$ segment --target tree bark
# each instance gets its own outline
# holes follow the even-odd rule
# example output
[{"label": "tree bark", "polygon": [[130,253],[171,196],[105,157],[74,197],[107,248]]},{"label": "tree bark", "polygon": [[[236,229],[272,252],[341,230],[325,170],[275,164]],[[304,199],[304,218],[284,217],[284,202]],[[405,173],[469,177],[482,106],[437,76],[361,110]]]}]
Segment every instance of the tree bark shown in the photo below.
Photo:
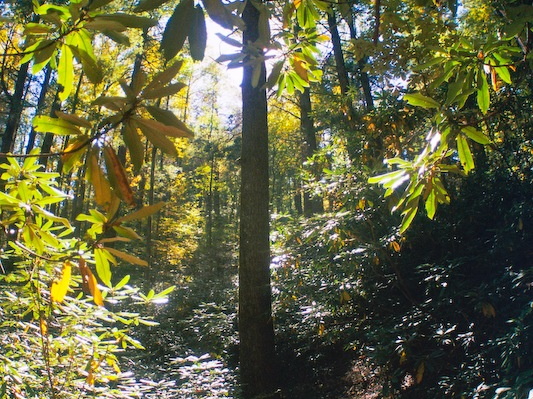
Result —
[{"label": "tree bark", "polygon": [[[299,97],[300,113],[300,124],[303,135],[303,147],[302,156],[304,162],[315,154],[318,148],[314,123],[313,119],[311,115],[312,111],[310,92],[309,88],[305,88],[303,93],[301,93]],[[314,214],[323,212],[323,206],[321,198],[312,197],[308,191],[304,191],[303,202],[304,216],[309,217]],[[316,167],[311,166],[312,170],[311,171],[314,177],[318,177],[319,173]]]},{"label": "tree bark", "polygon": [[[269,195],[267,106],[266,91],[262,88],[265,82],[265,66],[262,62],[260,79],[256,87],[252,87],[253,66],[248,64],[244,65],[242,89],[243,114],[241,168],[240,248],[239,273],[239,318],[241,387],[244,399],[265,398],[275,398],[277,385],[275,361],[273,320],[271,314],[270,260],[269,235]],[[242,16],[247,28],[244,33],[243,42],[245,46],[256,41],[259,35],[258,28],[259,12],[251,2],[247,2]]]},{"label": "tree bark", "polygon": [[330,31],[337,73],[342,95],[347,108],[346,114],[349,126],[353,126],[355,118],[355,111],[351,100],[348,95],[349,87],[349,83],[348,74],[342,49],[341,39],[338,31],[335,11],[332,8],[331,13],[328,13],[328,26]]}]

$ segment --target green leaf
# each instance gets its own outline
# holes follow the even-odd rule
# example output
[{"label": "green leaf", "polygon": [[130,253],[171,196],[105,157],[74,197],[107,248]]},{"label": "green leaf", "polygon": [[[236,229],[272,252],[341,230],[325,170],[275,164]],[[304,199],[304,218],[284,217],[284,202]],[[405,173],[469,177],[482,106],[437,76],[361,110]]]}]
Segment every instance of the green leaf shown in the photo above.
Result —
[{"label": "green leaf", "polygon": [[391,172],[385,174],[371,177],[368,179],[368,183],[371,184],[380,184],[384,185],[388,183],[403,179],[406,175],[406,172],[403,170],[399,170]]},{"label": "green leaf", "polygon": [[174,58],[183,47],[185,40],[187,36],[190,23],[194,16],[194,0],[183,0],[176,6],[172,15],[168,21],[163,34],[161,42],[161,49],[163,50],[163,54],[166,60]]},{"label": "green leaf", "polygon": [[404,98],[410,105],[417,106],[427,109],[433,108],[437,109],[441,106],[437,101],[427,96],[425,96],[420,93],[415,93],[409,94],[404,95]]},{"label": "green leaf", "polygon": [[44,133],[51,133],[59,135],[78,135],[82,133],[79,128],[66,120],[42,115],[40,116],[36,116],[33,120],[33,124],[34,128],[37,132]]},{"label": "green leaf", "polygon": [[139,219],[142,219],[152,215],[160,210],[165,204],[165,202],[159,202],[159,203],[144,207],[130,214],[124,216],[120,218],[115,221],[117,224],[126,222]]},{"label": "green leaf", "polygon": [[129,37],[119,32],[109,30],[105,30],[101,32],[101,33],[117,43],[122,45],[129,46],[130,44]]},{"label": "green leaf", "polygon": [[490,143],[490,139],[481,132],[479,131],[475,128],[471,126],[468,126],[461,128],[461,131],[466,134],[469,138],[478,143],[481,144],[485,145]]},{"label": "green leaf", "polygon": [[173,112],[158,107],[152,106],[145,106],[148,112],[159,122],[167,126],[177,128],[181,133],[178,132],[166,135],[177,137],[185,137],[192,138],[194,135],[193,131],[188,128],[184,123],[177,118]]},{"label": "green leaf", "polygon": [[166,97],[171,96],[177,93],[181,90],[187,86],[183,83],[179,82],[162,87],[153,89],[149,91],[143,91],[142,98],[147,99],[154,99]]},{"label": "green leaf", "polygon": [[193,60],[200,61],[204,58],[207,40],[207,36],[206,23],[205,19],[204,12],[201,6],[197,5],[194,9],[193,14],[193,18],[192,23],[189,24],[189,29],[188,36],[190,53]]},{"label": "green leaf", "polygon": [[133,120],[129,119],[125,121],[123,126],[122,133],[125,144],[129,151],[131,160],[135,170],[137,173],[140,169],[144,161],[144,147],[137,129],[137,126]]},{"label": "green leaf", "polygon": [[146,11],[150,11],[156,9],[165,3],[169,2],[169,0],[141,0],[137,6],[135,7],[133,11],[138,13],[141,12]]},{"label": "green leaf", "polygon": [[56,50],[57,42],[53,42],[48,46],[44,47],[44,49],[34,53],[32,69],[32,74],[36,74],[40,71],[49,63],[51,58],[54,54]]},{"label": "green leaf", "polygon": [[402,221],[400,227],[400,234],[402,234],[408,229],[417,213],[418,209],[418,202],[417,202],[411,206],[403,211],[402,214],[403,216]]},{"label": "green leaf", "polygon": [[482,113],[486,114],[490,106],[490,97],[488,81],[487,81],[485,73],[481,69],[477,75],[478,80],[477,99],[478,106]]},{"label": "green leaf", "polygon": [[159,148],[164,152],[176,158],[178,154],[175,146],[173,142],[171,141],[163,134],[156,128],[154,128],[148,124],[144,123],[136,123],[139,127],[148,140],[154,145]]},{"label": "green leaf", "polygon": [[435,188],[432,186],[426,199],[425,204],[425,208],[429,219],[434,219],[435,214],[437,209],[438,202]]},{"label": "green leaf", "polygon": [[64,44],[61,47],[61,53],[58,66],[58,76],[57,83],[61,86],[61,90],[58,94],[59,99],[63,101],[69,96],[73,88],[74,71],[73,60],[73,56],[72,51],[68,45]]},{"label": "green leaf", "polygon": [[105,285],[112,288],[111,279],[112,275],[109,260],[110,254],[107,250],[99,248],[94,249],[94,254],[96,265],[96,271],[98,276]]},{"label": "green leaf", "polygon": [[456,138],[457,146],[458,153],[460,161],[466,173],[467,173],[474,168],[474,162],[472,154],[470,148],[466,139],[462,134],[458,134]]},{"label": "green leaf", "polygon": [[221,26],[226,29],[231,29],[235,26],[241,30],[245,30],[245,25],[241,18],[238,17],[230,12],[229,7],[231,5],[226,5],[220,0],[201,0],[210,18],[215,22]]},{"label": "green leaf", "polygon": [[157,25],[157,20],[150,18],[133,15],[122,13],[116,13],[112,14],[101,14],[97,16],[97,19],[100,20],[114,21],[119,23],[126,27],[133,28],[146,29],[151,27]]},{"label": "green leaf", "polygon": [[499,77],[506,83],[511,84],[512,82],[510,74],[508,67],[502,66],[504,67],[494,67],[495,70]]},{"label": "green leaf", "polygon": [[172,80],[177,74],[180,70],[183,63],[182,61],[176,61],[169,67],[163,71],[155,75],[151,82],[144,88],[144,92],[150,92],[162,88],[172,81]]},{"label": "green leaf", "polygon": [[284,60],[280,60],[273,65],[272,70],[267,80],[266,85],[267,88],[271,88],[274,87],[280,77],[281,71],[284,65]]},{"label": "green leaf", "polygon": [[148,266],[148,262],[132,255],[123,252],[110,247],[109,247],[105,249],[113,255],[124,260],[129,263],[141,266]]}]

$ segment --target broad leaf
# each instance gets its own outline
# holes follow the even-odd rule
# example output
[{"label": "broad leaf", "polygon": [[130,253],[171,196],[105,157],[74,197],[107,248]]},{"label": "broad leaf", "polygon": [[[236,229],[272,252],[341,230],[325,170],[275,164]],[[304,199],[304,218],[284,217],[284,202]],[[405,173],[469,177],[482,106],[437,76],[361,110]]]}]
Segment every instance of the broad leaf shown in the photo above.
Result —
[{"label": "broad leaf", "polygon": [[169,60],[175,57],[182,48],[188,33],[188,28],[194,16],[194,0],[182,0],[176,7],[172,15],[169,19],[165,28],[161,42],[161,47],[165,59]]},{"label": "broad leaf", "polygon": [[456,139],[457,145],[457,149],[460,161],[466,173],[467,173],[474,168],[474,162],[472,154],[470,148],[466,139],[462,134],[458,134]]},{"label": "broad leaf", "polygon": [[486,77],[485,73],[482,71],[478,71],[478,79],[477,100],[478,106],[482,113],[486,114],[490,106],[490,99],[489,86]]},{"label": "broad leaf", "polygon": [[138,12],[149,11],[156,9],[160,6],[170,1],[171,0],[141,0],[138,5],[134,8],[134,12]]},{"label": "broad leaf", "polygon": [[109,179],[120,198],[130,206],[135,206],[135,200],[134,195],[124,169],[113,148],[107,145],[104,149],[104,156]]},{"label": "broad leaf", "polygon": [[73,87],[74,72],[73,57],[72,51],[68,45],[65,44],[61,46],[61,53],[58,65],[58,69],[57,74],[58,76],[57,81],[61,88],[58,94],[59,99],[63,101],[69,96],[72,91]]},{"label": "broad leaf", "polygon": [[118,219],[117,219],[115,223],[122,223],[134,220],[142,219],[147,217],[159,211],[165,204],[164,202],[159,202],[159,203],[144,207],[130,214],[124,216]]},{"label": "broad leaf", "polygon": [[98,288],[97,281],[95,277],[88,266],[87,266],[86,262],[83,258],[79,258],[79,265],[80,273],[82,277],[82,284],[85,291],[90,293],[93,297],[94,303],[99,306],[103,306],[104,304],[103,298],[100,289]]},{"label": "broad leaf", "polygon": [[132,264],[138,265],[141,266],[148,266],[148,262],[132,255],[123,252],[110,247],[105,249],[113,255],[126,261]]},{"label": "broad leaf", "polygon": [[143,145],[139,134],[137,130],[137,126],[133,120],[129,119],[124,122],[122,131],[123,139],[129,151],[131,161],[134,167],[135,172],[139,171],[144,161],[144,145]]},{"label": "broad leaf", "polygon": [[122,13],[117,13],[113,14],[101,14],[96,17],[101,20],[115,21],[127,27],[145,29],[157,25],[157,20],[150,18],[133,15]]},{"label": "broad leaf", "polygon": [[193,18],[192,23],[189,24],[189,29],[188,36],[190,52],[192,59],[198,61],[202,61],[204,58],[207,40],[207,33],[204,12],[201,6],[197,5],[194,9],[193,14]]},{"label": "broad leaf", "polygon": [[430,97],[422,95],[421,93],[413,93],[404,95],[404,98],[410,105],[417,106],[428,109],[432,108],[436,109],[440,107],[439,103]]},{"label": "broad leaf", "polygon": [[37,132],[44,133],[51,133],[59,135],[78,135],[82,133],[79,128],[66,120],[42,115],[43,116],[36,116],[33,120],[33,124],[34,128]]},{"label": "broad leaf", "polygon": [[94,255],[96,266],[96,271],[98,276],[105,285],[112,288],[111,281],[112,274],[110,266],[110,258],[111,254],[105,249],[99,248],[94,249]]},{"label": "broad leaf", "polygon": [[471,126],[468,126],[461,128],[461,131],[466,134],[469,138],[478,143],[481,144],[485,145],[490,143],[490,139],[481,132],[479,131],[475,128]]},{"label": "broad leaf", "polygon": [[[168,127],[172,127],[177,129],[177,131],[172,131],[166,132],[164,127],[160,127],[163,129],[162,132],[170,136],[177,137],[185,137],[192,138],[194,134],[184,123],[177,118],[173,112],[158,107],[152,106],[146,106],[147,111],[159,122]],[[156,128],[160,126],[152,124],[152,128]],[[147,120],[143,119],[146,123]]]},{"label": "broad leaf", "polygon": [[53,281],[50,292],[51,301],[61,303],[66,295],[70,284],[71,274],[71,269],[72,267],[70,262],[66,261],[63,265],[60,278]]}]

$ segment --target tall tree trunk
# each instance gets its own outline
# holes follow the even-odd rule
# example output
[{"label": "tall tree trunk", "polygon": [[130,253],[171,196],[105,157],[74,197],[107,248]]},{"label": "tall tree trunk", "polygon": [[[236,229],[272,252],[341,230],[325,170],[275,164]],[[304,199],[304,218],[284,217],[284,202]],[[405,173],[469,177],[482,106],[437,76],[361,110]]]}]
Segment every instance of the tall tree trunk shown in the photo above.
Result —
[{"label": "tall tree trunk", "polygon": [[[365,102],[366,110],[373,110],[374,106],[373,98],[370,84],[370,80],[368,74],[364,70],[367,60],[367,56],[358,61],[358,72],[361,85]],[[357,31],[355,26],[355,22],[352,14],[347,20],[350,32],[350,38],[353,40],[357,39]]]},{"label": "tall tree trunk", "polygon": [[[37,105],[37,115],[43,110],[45,104],[46,98],[50,84],[50,80],[52,72],[52,69],[50,65],[47,65],[45,69],[45,74],[43,80],[41,84],[41,89]],[[35,129],[32,127],[29,135],[28,140],[26,147],[26,154],[29,154],[34,147],[35,143],[36,133]]]},{"label": "tall tree trunk", "polygon": [[[5,154],[12,151],[16,135],[16,134],[24,107],[24,98],[26,83],[28,75],[28,71],[29,63],[24,63],[19,69],[13,92],[9,99],[10,103],[8,116],[3,135],[2,136],[2,143],[0,149],[1,153]],[[2,157],[0,161],[4,162],[6,158]]]},{"label": "tall tree trunk", "polygon": [[[300,124],[303,135],[303,148],[302,155],[305,161],[316,153],[318,148],[314,123],[311,115],[312,111],[310,92],[310,88],[305,88],[303,93],[301,93],[299,97],[300,113]],[[308,191],[304,191],[304,204],[303,202],[304,214],[307,218],[314,214],[323,212],[323,206],[321,198],[312,197]],[[313,166],[311,171],[314,177],[319,177],[319,172],[315,166]]]},{"label": "tall tree trunk", "polygon": [[[274,334],[271,305],[269,229],[269,199],[267,106],[266,91],[262,88],[265,82],[265,64],[261,64],[261,74],[257,87],[252,87],[253,66],[245,63],[243,72],[242,95],[243,109],[241,172],[240,246],[239,277],[239,324],[240,346],[240,370],[243,399],[268,398],[276,398],[277,380],[275,362]],[[251,1],[247,2],[242,16],[247,28],[243,36],[244,45],[254,42],[259,36],[258,23],[260,14]]]},{"label": "tall tree trunk", "polygon": [[343,97],[343,101],[345,102],[347,118],[349,126],[353,126],[353,122],[355,121],[355,111],[351,100],[348,95],[349,85],[348,73],[346,67],[340,36],[338,30],[336,16],[334,9],[332,8],[330,13],[328,13],[328,25],[331,35],[336,68],[340,87]]}]

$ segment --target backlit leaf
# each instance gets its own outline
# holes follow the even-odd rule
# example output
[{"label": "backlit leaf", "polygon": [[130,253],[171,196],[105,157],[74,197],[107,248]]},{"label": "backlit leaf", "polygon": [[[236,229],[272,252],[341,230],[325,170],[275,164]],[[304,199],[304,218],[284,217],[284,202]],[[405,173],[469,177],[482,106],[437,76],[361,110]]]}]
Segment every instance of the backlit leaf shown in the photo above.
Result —
[{"label": "backlit leaf", "polygon": [[475,128],[471,126],[469,126],[461,128],[461,131],[466,134],[469,138],[478,143],[483,145],[488,144],[490,143],[490,139],[481,132],[479,131]]},{"label": "backlit leaf", "polygon": [[102,20],[115,21],[127,27],[132,28],[138,28],[142,29],[151,27],[157,25],[157,20],[151,18],[132,15],[124,13],[116,13],[112,14],[101,14],[97,16],[97,20]]},{"label": "backlit leaf", "polygon": [[96,271],[98,276],[105,285],[112,288],[111,281],[112,274],[109,260],[109,253],[107,250],[100,248],[96,248],[94,251],[94,256],[96,264]]},{"label": "backlit leaf", "polygon": [[61,273],[61,276],[59,280],[55,280],[52,284],[50,293],[52,302],[56,302],[61,303],[66,295],[70,284],[71,274],[71,270],[72,266],[70,261],[66,261],[63,265]]},{"label": "backlit leaf", "polygon": [[44,133],[51,133],[59,135],[78,135],[82,133],[79,128],[68,121],[63,119],[55,118],[48,116],[40,115],[42,116],[36,116],[33,120],[33,124],[34,128],[37,132]]},{"label": "backlit leaf", "polygon": [[[135,118],[135,121],[139,127],[145,131],[144,128],[147,128],[155,132],[161,133],[166,136],[175,137],[186,137],[191,138],[193,135],[191,131],[184,125],[179,127],[175,126],[175,124],[172,126],[168,125],[152,119],[145,119]],[[178,121],[182,124],[184,122]]]},{"label": "backlit leaf", "polygon": [[87,178],[93,186],[94,192],[94,199],[97,204],[105,208],[110,204],[112,200],[112,196],[111,187],[109,182],[101,168],[98,163],[98,159],[94,153],[91,153],[89,161],[87,167],[87,171],[86,176]]},{"label": "backlit leaf", "polygon": [[155,146],[159,148],[164,152],[176,158],[178,154],[175,146],[173,142],[169,140],[166,136],[157,130],[155,130],[151,127],[150,127],[145,124],[138,124],[143,133],[150,142]]},{"label": "backlit leaf", "polygon": [[151,82],[145,87],[144,92],[149,92],[163,87],[167,85],[177,74],[180,70],[183,64],[183,61],[176,61],[169,67],[163,71],[155,75]]},{"label": "backlit leaf", "polygon": [[88,266],[87,266],[86,262],[83,258],[79,258],[79,265],[80,273],[82,277],[82,284],[85,291],[90,293],[93,297],[94,303],[99,306],[103,306],[104,304],[103,298],[100,289],[98,288],[97,281],[95,277]]},{"label": "backlit leaf", "polygon": [[139,258],[121,251],[117,250],[113,248],[109,247],[110,248],[106,248],[106,250],[115,256],[124,260],[129,263],[141,266],[148,266],[148,262]]},{"label": "backlit leaf", "polygon": [[63,101],[69,96],[73,88],[74,70],[73,60],[73,56],[72,51],[68,45],[65,44],[61,46],[61,53],[58,65],[58,69],[57,74],[58,76],[57,81],[61,88],[60,92],[58,94],[59,99]]},{"label": "backlit leaf", "polygon": [[147,111],[159,122],[167,126],[173,127],[182,132],[180,134],[179,132],[169,133],[168,135],[175,137],[185,137],[192,138],[194,134],[184,123],[177,118],[173,112],[158,107],[152,106],[146,106]]},{"label": "backlit leaf", "polygon": [[156,88],[149,91],[143,91],[142,97],[146,99],[154,99],[166,97],[171,96],[177,93],[186,86],[184,83],[179,82],[177,83],[171,84],[160,88]]},{"label": "backlit leaf", "polygon": [[91,123],[86,119],[85,119],[73,114],[67,114],[56,110],[55,113],[58,118],[62,119],[71,123],[74,125],[91,129],[92,127]]},{"label": "backlit leaf", "polygon": [[128,148],[131,160],[132,163],[136,172],[140,170],[144,160],[144,147],[141,140],[140,136],[137,130],[137,126],[133,120],[129,119],[124,122],[122,132],[123,138],[127,148]]},{"label": "backlit leaf", "polygon": [[486,114],[490,106],[490,99],[489,86],[486,77],[485,73],[479,70],[478,77],[477,102],[479,108],[483,114]]},{"label": "backlit leaf", "polygon": [[428,109],[433,108],[439,108],[440,104],[436,101],[430,97],[422,95],[421,93],[413,93],[411,94],[404,94],[404,98],[410,105],[417,106]]},{"label": "backlit leaf", "polygon": [[107,145],[104,149],[104,156],[109,178],[113,184],[113,188],[117,190],[117,195],[129,205],[134,206],[135,204],[135,198],[123,166],[117,156],[113,148]]},{"label": "backlit leaf", "polygon": [[458,134],[456,139],[457,145],[457,149],[460,161],[466,173],[467,173],[474,168],[474,162],[472,154],[470,148],[466,139],[462,134]]},{"label": "backlit leaf", "polygon": [[144,207],[134,212],[117,219],[115,223],[122,223],[134,220],[142,219],[147,217],[159,211],[165,204],[164,202],[159,202],[159,203]]}]

